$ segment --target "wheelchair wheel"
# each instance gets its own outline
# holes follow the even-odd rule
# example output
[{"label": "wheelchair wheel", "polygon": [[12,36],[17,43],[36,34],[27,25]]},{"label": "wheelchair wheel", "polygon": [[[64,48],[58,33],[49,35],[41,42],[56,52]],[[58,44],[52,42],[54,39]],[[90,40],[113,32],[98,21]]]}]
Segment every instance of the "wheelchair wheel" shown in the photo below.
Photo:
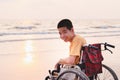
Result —
[{"label": "wheelchair wheel", "polygon": [[118,80],[118,78],[115,72],[109,67],[103,64],[102,66],[103,72],[99,74],[97,74],[97,79],[95,80]]},{"label": "wheelchair wheel", "polygon": [[49,80],[50,78],[48,75],[45,79],[45,80]]},{"label": "wheelchair wheel", "polygon": [[89,80],[89,78],[81,71],[77,69],[70,69],[66,70],[59,74],[58,78],[56,79],[59,80]]}]

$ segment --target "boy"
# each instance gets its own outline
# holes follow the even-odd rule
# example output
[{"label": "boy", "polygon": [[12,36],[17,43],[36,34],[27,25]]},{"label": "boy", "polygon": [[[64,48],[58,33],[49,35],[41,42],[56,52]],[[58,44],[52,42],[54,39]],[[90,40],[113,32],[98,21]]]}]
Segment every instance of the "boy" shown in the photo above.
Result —
[{"label": "boy", "polygon": [[58,23],[57,28],[59,32],[60,36],[60,38],[66,42],[70,42],[69,56],[67,58],[61,59],[59,60],[55,66],[55,68],[56,68],[58,64],[73,64],[71,65],[76,64],[78,64],[80,60],[80,55],[81,57],[80,51],[83,45],[86,44],[86,40],[82,37],[78,35],[75,34],[72,22],[68,19],[64,19],[62,20]]}]

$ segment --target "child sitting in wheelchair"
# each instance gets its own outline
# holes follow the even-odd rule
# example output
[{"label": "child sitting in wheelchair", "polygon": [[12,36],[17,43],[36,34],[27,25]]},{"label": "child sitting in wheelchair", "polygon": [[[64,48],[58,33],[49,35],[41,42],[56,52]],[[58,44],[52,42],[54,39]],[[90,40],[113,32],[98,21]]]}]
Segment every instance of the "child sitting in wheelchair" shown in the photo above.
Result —
[{"label": "child sitting in wheelchair", "polygon": [[[105,70],[106,68],[107,70],[110,75],[111,79],[108,80],[118,80],[118,79],[115,73],[112,69],[107,66],[103,64],[102,65],[103,58],[101,52],[101,43],[92,44],[85,46],[84,45],[86,44],[86,40],[82,37],[80,35],[76,35],[74,31],[74,29],[72,23],[69,19],[63,19],[58,23],[57,28],[59,32],[60,36],[60,38],[66,42],[70,42],[69,56],[67,58],[61,59],[57,62],[55,66],[55,70],[51,71],[49,71],[50,75],[51,76],[47,76],[45,80],[49,80],[47,79],[54,80],[100,80],[100,78],[98,76],[99,73],[103,73],[102,68],[103,66]],[[112,51],[107,48],[107,46],[110,47],[114,48],[115,46],[105,43],[104,46],[105,50],[107,50],[111,52],[112,54]],[[103,80],[107,79],[105,78],[106,79],[101,79]]]},{"label": "child sitting in wheelchair", "polygon": [[[76,35],[74,31],[74,29],[72,23],[69,19],[64,19],[62,20],[58,23],[57,28],[59,32],[60,38],[66,42],[70,42],[69,56],[67,58],[61,59],[56,63],[55,68],[56,69],[55,73],[53,71],[54,75],[56,75],[57,77],[58,74],[54,74],[57,72],[59,72],[59,69],[57,69],[57,66],[59,66],[59,64],[64,65],[64,64],[69,65],[76,65],[80,66],[80,68],[76,70],[82,70],[88,77],[89,75],[89,79],[92,80],[93,80],[94,74],[92,76],[90,72],[95,73],[94,68],[96,68],[96,67],[100,69],[101,67],[101,61],[104,59],[100,56],[102,55],[98,55],[97,54],[97,58],[96,55],[95,53],[97,52],[94,52],[93,51],[93,55],[95,55],[95,56],[91,56],[94,57],[97,59],[95,61],[94,59],[93,64],[88,63],[90,62],[89,57],[92,57],[89,55],[87,55],[85,54],[90,52],[84,52],[82,53],[84,54],[80,54],[83,52],[79,51],[82,50],[83,46],[84,45],[86,44],[86,40],[82,37],[80,35]],[[73,80],[69,73],[68,77],[66,74],[67,79],[64,80]],[[63,72],[65,68],[66,70],[66,66],[62,67],[64,66],[61,67],[61,71],[59,74],[62,73],[62,70]],[[97,70],[96,69],[96,73],[99,73],[103,71]],[[84,50],[89,51],[88,48],[84,47]],[[95,63],[98,63],[93,67],[91,66]],[[97,60],[98,57],[99,58],[102,60]],[[96,45],[99,47],[100,49],[100,45]],[[92,71],[88,71],[91,70],[92,68],[93,72]],[[80,57],[82,56],[84,55],[84,57]],[[82,62],[82,66],[81,64],[80,62]],[[71,68],[74,66],[69,67]],[[76,75],[71,75],[74,76]],[[89,68],[90,65],[90,69]]]}]

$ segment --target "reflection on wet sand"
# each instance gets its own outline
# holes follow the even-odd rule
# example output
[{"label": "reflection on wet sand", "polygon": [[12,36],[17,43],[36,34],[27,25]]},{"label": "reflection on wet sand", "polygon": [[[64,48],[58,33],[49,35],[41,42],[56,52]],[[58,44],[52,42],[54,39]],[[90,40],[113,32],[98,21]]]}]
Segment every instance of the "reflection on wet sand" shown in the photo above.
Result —
[{"label": "reflection on wet sand", "polygon": [[32,62],[33,62],[33,55],[34,57],[33,52],[33,45],[31,40],[27,40],[25,43],[25,52],[24,63],[28,64]]}]

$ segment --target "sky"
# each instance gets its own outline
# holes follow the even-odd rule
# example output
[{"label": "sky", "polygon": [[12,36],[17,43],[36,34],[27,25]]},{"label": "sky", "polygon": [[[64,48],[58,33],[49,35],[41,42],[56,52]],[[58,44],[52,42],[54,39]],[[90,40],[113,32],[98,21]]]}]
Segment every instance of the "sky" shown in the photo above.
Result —
[{"label": "sky", "polygon": [[67,18],[71,18],[88,19],[120,19],[120,0],[0,0],[0,19],[50,19]]}]

